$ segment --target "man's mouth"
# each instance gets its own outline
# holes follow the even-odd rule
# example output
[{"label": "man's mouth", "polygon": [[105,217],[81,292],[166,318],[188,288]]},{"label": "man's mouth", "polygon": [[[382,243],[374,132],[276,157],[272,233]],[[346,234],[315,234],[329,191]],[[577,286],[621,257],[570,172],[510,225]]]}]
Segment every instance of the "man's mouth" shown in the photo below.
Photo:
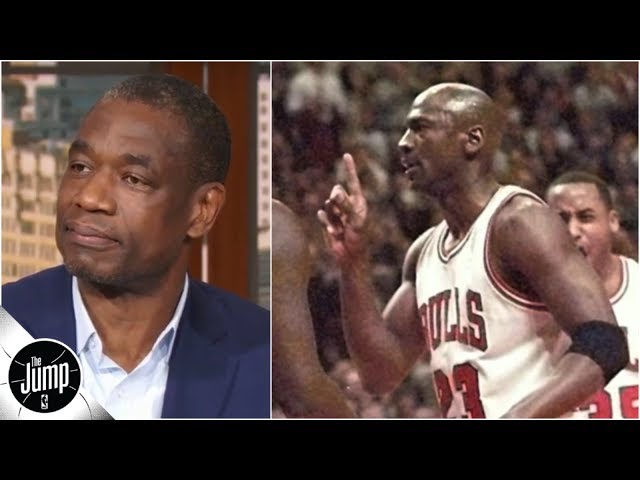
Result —
[{"label": "man's mouth", "polygon": [[84,247],[96,249],[104,249],[112,246],[118,243],[106,230],[98,226],[74,221],[69,221],[64,224],[65,230],[72,242]]},{"label": "man's mouth", "polygon": [[404,171],[405,174],[409,174],[411,172],[416,170],[419,166],[419,164],[415,162],[408,160],[404,159],[402,160],[401,161],[401,166],[403,167]]}]

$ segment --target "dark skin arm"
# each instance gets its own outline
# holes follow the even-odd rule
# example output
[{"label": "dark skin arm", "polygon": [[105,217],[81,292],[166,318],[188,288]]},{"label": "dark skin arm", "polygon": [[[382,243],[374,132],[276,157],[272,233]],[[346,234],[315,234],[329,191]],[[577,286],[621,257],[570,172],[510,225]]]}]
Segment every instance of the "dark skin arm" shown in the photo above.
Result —
[{"label": "dark skin arm", "polygon": [[335,186],[323,210],[318,212],[319,219],[323,225],[326,243],[340,267],[340,292],[344,334],[351,358],[357,367],[365,390],[378,395],[390,392],[402,381],[426,349],[417,308],[415,285],[415,269],[419,253],[426,237],[419,238],[409,250],[403,266],[403,281],[388,303],[382,314],[378,311],[368,259],[367,244],[367,206],[365,197],[362,193],[353,158],[347,153],[344,157],[349,193],[340,185]]},{"label": "dark skin arm", "polygon": [[288,417],[339,418],[356,416],[349,407],[343,394],[323,369],[319,361],[307,296],[307,289],[310,272],[310,261],[307,240],[297,218],[288,208],[278,201],[272,201],[273,240],[272,265],[272,354],[273,396]]},{"label": "dark skin arm", "polygon": [[[508,283],[533,293],[544,303],[559,325],[570,336],[580,324],[596,319],[616,325],[615,317],[603,287],[595,272],[573,243],[561,220],[544,205],[524,197],[515,197],[498,214],[491,235],[490,252],[493,265]],[[603,386],[605,382],[601,368],[587,356],[573,353],[566,353],[557,366],[556,373],[547,383],[514,406],[504,417],[511,418],[549,418],[558,417],[573,410]]]}]

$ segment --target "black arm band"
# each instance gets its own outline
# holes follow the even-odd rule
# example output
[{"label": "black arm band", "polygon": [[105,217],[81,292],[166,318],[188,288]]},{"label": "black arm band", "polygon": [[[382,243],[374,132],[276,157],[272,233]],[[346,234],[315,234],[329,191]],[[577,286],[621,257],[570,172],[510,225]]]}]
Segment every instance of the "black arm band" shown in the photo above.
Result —
[{"label": "black arm band", "polygon": [[626,336],[623,330],[618,326],[602,321],[594,321],[584,323],[577,327],[571,336],[572,342],[569,352],[577,353],[588,356],[601,367],[607,384],[619,371],[625,368],[629,361],[629,354]]}]

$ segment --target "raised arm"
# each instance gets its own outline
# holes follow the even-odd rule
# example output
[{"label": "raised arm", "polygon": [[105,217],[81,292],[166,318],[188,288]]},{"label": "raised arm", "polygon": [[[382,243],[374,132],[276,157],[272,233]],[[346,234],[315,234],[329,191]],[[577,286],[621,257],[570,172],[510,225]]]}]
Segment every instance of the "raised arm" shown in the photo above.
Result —
[{"label": "raised arm", "polygon": [[272,350],[273,396],[288,417],[338,418],[355,416],[347,404],[346,398],[337,386],[324,371],[318,357],[311,316],[308,304],[307,289],[310,271],[310,261],[307,240],[297,218],[288,208],[278,201],[274,200],[272,206]]},{"label": "raised arm", "polygon": [[367,231],[368,225],[366,199],[362,193],[353,158],[348,153],[344,157],[347,174],[348,193],[340,184],[334,187],[324,209],[317,214],[324,227],[326,243],[336,259],[340,268],[340,289],[343,329],[350,355],[358,370],[365,389],[374,394],[382,394],[393,390],[406,376],[417,360],[426,351],[416,304],[415,281],[415,264],[421,247],[415,244],[408,252],[403,269],[403,280],[382,314],[377,310],[369,263]]},{"label": "raised arm", "polygon": [[525,197],[516,197],[499,212],[491,237],[491,256],[499,272],[509,283],[523,287],[537,295],[546,306],[559,325],[573,339],[573,346],[563,357],[557,366],[556,375],[547,383],[517,404],[506,416],[516,418],[555,418],[573,410],[610,380],[628,361],[628,352],[624,335],[617,325],[611,306],[603,287],[595,272],[575,246],[560,219],[544,205]]}]

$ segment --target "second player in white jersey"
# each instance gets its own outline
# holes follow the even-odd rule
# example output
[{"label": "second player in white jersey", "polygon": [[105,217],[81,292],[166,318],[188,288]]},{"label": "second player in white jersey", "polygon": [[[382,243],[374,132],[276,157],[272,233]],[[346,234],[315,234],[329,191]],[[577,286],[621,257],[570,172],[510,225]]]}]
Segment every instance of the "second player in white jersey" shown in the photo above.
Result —
[{"label": "second player in white jersey", "polygon": [[639,313],[640,305],[637,294],[639,288],[638,279],[639,270],[638,263],[632,259],[620,256],[620,260],[623,265],[623,278],[621,286],[617,293],[610,299],[619,325],[626,331],[629,346],[630,358],[629,364],[608,383],[605,388],[596,393],[579,411],[583,414],[578,418],[638,419],[638,351],[640,340],[640,326],[637,320]]},{"label": "second player in white jersey", "polygon": [[[580,171],[570,171],[553,180],[545,195],[551,208],[556,211],[565,222],[574,242],[595,270],[604,285],[613,309],[617,322],[626,333],[630,361],[606,386],[595,394],[577,410],[578,418],[638,418],[638,349],[640,337],[640,325],[638,321],[638,312],[640,305],[637,295],[639,270],[638,263],[631,258],[615,253],[614,238],[620,231],[619,215],[614,207],[609,187],[602,179],[589,173]],[[572,342],[567,336],[562,346],[565,350]]]}]

